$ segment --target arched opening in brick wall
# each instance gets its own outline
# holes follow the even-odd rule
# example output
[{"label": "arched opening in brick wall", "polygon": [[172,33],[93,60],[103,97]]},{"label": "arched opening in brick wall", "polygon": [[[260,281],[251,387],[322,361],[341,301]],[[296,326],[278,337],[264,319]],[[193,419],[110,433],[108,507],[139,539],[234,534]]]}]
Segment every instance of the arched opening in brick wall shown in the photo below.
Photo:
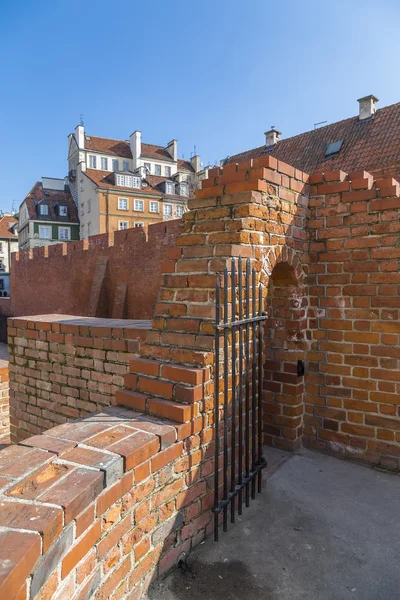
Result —
[{"label": "arched opening in brick wall", "polygon": [[275,263],[268,281],[267,307],[268,319],[265,326],[265,357],[263,389],[263,427],[265,443],[287,450],[295,450],[301,445],[304,405],[304,376],[301,371],[304,366],[307,341],[307,298],[302,280],[299,276],[299,269],[288,261]]}]

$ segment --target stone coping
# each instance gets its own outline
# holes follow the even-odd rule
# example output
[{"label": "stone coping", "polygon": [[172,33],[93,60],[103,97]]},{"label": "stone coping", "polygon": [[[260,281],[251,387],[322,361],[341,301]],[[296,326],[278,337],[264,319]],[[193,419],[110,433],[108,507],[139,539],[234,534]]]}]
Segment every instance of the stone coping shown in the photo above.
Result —
[{"label": "stone coping", "polygon": [[41,555],[45,554],[68,525],[107,488],[119,481],[130,470],[134,480],[137,467],[160,453],[169,452],[168,448],[191,433],[186,429],[172,422],[144,415],[129,409],[115,406],[82,419],[54,427],[43,434],[31,437],[16,445],[12,445],[0,451],[0,598],[14,598],[26,578],[35,572],[35,566]]},{"label": "stone coping", "polygon": [[[151,329],[151,320],[118,319],[91,317],[81,317],[73,315],[53,314],[46,314],[44,315],[9,317],[8,322],[10,327],[18,327],[21,323],[28,324],[28,328],[37,329],[41,329],[41,323],[47,323],[74,326],[79,326],[128,329]],[[35,328],[33,324],[37,325]]]}]

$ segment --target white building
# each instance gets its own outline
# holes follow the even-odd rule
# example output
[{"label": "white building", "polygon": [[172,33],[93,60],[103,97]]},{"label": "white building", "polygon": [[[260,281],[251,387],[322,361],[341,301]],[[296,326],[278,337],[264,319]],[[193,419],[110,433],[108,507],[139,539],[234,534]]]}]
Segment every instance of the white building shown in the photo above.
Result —
[{"label": "white building", "polygon": [[5,297],[10,295],[10,279],[11,253],[18,251],[18,220],[8,213],[3,213],[0,217],[0,297]]}]

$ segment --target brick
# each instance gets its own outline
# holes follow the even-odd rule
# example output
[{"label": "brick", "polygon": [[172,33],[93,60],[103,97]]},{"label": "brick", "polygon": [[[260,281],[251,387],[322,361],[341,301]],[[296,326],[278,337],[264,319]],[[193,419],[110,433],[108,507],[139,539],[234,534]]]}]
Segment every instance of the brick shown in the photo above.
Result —
[{"label": "brick", "polygon": [[21,587],[21,583],[30,575],[41,553],[41,546],[40,535],[33,533],[14,531],[2,531],[0,534],[0,563],[2,567],[0,574],[0,597],[6,599],[15,597]]},{"label": "brick", "polygon": [[100,493],[103,487],[103,473],[84,469],[77,469],[47,491],[40,495],[39,499],[42,501],[62,506],[64,509],[64,515],[65,523],[67,524],[88,506]]},{"label": "brick", "polygon": [[120,454],[124,459],[124,467],[126,471],[130,470],[148,459],[158,452],[160,447],[160,441],[158,437],[152,434],[145,432],[138,432],[109,446],[107,449],[113,452]]},{"label": "brick", "polygon": [[119,441],[133,434],[132,428],[122,425],[118,425],[108,429],[100,434],[90,438],[84,443],[89,446],[93,446],[94,448],[103,449],[107,448],[118,441]]},{"label": "brick", "polygon": [[41,556],[35,567],[31,584],[31,597],[35,597],[36,595],[43,587],[48,580],[51,574],[60,564],[63,557],[69,550],[72,546],[74,539],[73,525],[71,524],[64,529],[64,530],[47,552]]},{"label": "brick", "polygon": [[68,475],[68,474],[73,472],[73,467],[71,466],[58,463],[52,463],[46,466],[45,466],[22,479],[7,490],[6,495],[21,499],[29,500],[36,499],[50,487]]},{"label": "brick", "polygon": [[73,448],[77,445],[75,442],[40,435],[41,436],[33,436],[22,441],[21,444],[24,446],[34,447],[49,451],[55,454],[60,455]]},{"label": "brick", "polygon": [[155,419],[151,417],[146,417],[144,416],[136,419],[132,422],[132,426],[136,429],[150,433],[155,435],[159,437],[160,443],[160,449],[162,450],[175,443],[177,436],[176,429],[170,425],[166,425],[164,422],[159,422]]},{"label": "brick", "polygon": [[96,542],[97,542],[101,535],[101,524],[98,520],[85,534],[71,549],[62,561],[62,566],[61,573],[63,580],[78,563],[89,551]]},{"label": "brick", "polygon": [[194,406],[181,405],[171,401],[154,399],[152,397],[148,402],[148,409],[149,413],[176,421],[180,423],[185,423],[189,421],[198,414]]},{"label": "brick", "polygon": [[175,461],[181,455],[183,450],[183,446],[182,442],[177,442],[177,443],[162,451],[152,458],[151,464],[151,468],[153,473],[158,470],[162,468],[171,462]]},{"label": "brick", "polygon": [[43,552],[46,552],[55,539],[59,536],[62,530],[63,522],[63,514],[61,509],[35,504],[2,500],[0,503],[0,526],[16,529],[28,529],[40,533],[43,540]]},{"label": "brick", "polygon": [[63,455],[63,460],[77,464],[98,469],[104,472],[105,478],[105,485],[110,486],[121,478],[123,473],[123,460],[119,457],[110,455],[100,451],[77,447],[69,451]]},{"label": "brick", "polygon": [[132,373],[139,373],[156,377],[160,374],[160,369],[161,363],[158,361],[151,360],[140,358],[136,358],[129,361],[130,369]]},{"label": "brick", "polygon": [[146,408],[146,404],[148,396],[140,393],[129,390],[124,389],[116,391],[116,403],[122,406],[145,412]]}]

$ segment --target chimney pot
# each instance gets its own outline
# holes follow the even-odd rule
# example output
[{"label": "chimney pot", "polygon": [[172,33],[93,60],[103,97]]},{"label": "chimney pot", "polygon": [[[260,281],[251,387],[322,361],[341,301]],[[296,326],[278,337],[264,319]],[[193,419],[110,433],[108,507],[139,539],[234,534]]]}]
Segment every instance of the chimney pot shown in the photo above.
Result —
[{"label": "chimney pot", "polygon": [[359,105],[359,120],[363,120],[367,119],[371,117],[375,114],[376,110],[376,103],[380,100],[373,95],[369,95],[358,99]]},{"label": "chimney pot", "polygon": [[274,146],[279,140],[280,142],[281,132],[273,128],[269,131],[265,132],[266,145],[267,147]]}]

